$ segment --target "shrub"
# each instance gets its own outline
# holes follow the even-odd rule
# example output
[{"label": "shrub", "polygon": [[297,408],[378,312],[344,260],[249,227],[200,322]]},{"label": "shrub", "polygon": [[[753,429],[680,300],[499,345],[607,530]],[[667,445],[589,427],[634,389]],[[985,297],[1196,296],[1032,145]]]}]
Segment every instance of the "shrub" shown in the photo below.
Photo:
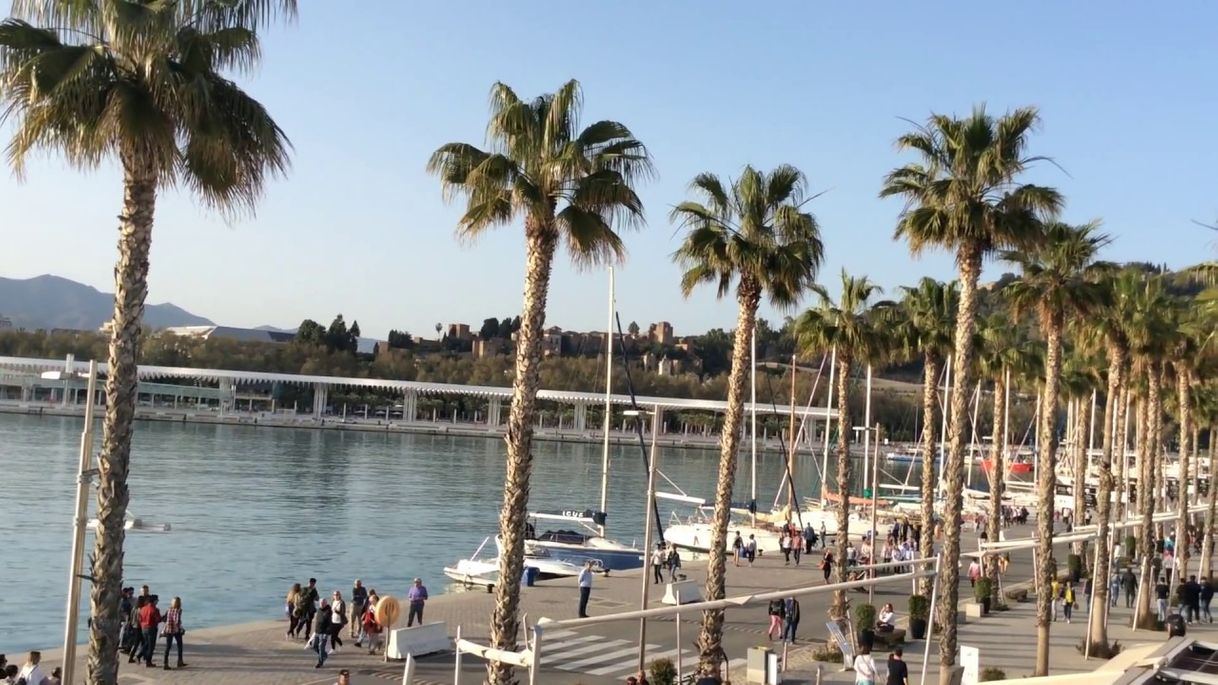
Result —
[{"label": "shrub", "polygon": [[993,667],[988,667],[981,670],[979,677],[979,681],[1000,681],[1006,679],[1006,675],[1003,670]]},{"label": "shrub", "polygon": [[909,599],[908,607],[910,619],[915,619],[919,618],[924,620],[928,620],[930,608],[929,599],[923,595],[912,595]]},{"label": "shrub", "polygon": [[976,582],[974,586],[974,594],[977,602],[983,602],[991,597],[992,589],[992,582],[990,578],[986,577],[981,577]]},{"label": "shrub", "polygon": [[1136,538],[1132,535],[1127,535],[1124,540],[1125,540],[1123,550],[1125,556],[1131,559],[1135,556],[1136,544]]},{"label": "shrub", "polygon": [[813,658],[818,661],[834,663],[843,663],[843,653],[831,643],[827,643],[824,647],[817,648],[813,653]]},{"label": "shrub", "polygon": [[650,678],[650,682],[654,685],[674,685],[676,677],[676,670],[675,666],[671,660],[665,658],[652,661],[649,668]]},{"label": "shrub", "polygon": [[1077,583],[1083,576],[1083,560],[1081,556],[1076,554],[1070,554],[1067,560],[1068,564],[1067,564],[1071,580]]},{"label": "shrub", "polygon": [[[1120,654],[1123,649],[1119,641],[1114,641],[1107,645],[1092,641],[1089,655],[1094,658],[1106,659],[1110,659]],[[1079,641],[1075,646],[1080,655],[1085,653],[1085,641]]]},{"label": "shrub", "polygon": [[866,629],[874,629],[877,618],[877,610],[872,604],[861,604],[854,607],[854,615],[855,629],[860,632]]}]

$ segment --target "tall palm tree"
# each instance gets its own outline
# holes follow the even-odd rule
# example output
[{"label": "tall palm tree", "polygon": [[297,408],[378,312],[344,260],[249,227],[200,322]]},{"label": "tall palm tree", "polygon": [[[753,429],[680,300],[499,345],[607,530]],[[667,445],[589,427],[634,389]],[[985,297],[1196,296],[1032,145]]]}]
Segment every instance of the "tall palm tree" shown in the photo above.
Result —
[{"label": "tall palm tree", "polygon": [[227,78],[228,72],[245,72],[257,63],[260,54],[259,27],[274,16],[295,14],[294,0],[248,0],[226,3],[194,1],[136,3],[108,0],[57,3],[17,0],[13,17],[0,23],[0,116],[14,131],[6,153],[16,173],[22,174],[28,154],[39,148],[61,153],[71,166],[90,170],[115,157],[122,173],[123,197],[119,218],[114,310],[110,321],[103,444],[99,458],[98,527],[92,558],[91,614],[87,682],[116,683],[124,536],[141,324],[146,297],[150,247],[158,193],[177,184],[192,189],[204,205],[233,215],[252,211],[268,179],[287,171],[290,142],[262,105]]},{"label": "tall palm tree", "polygon": [[1218,474],[1218,452],[1215,448],[1216,428],[1218,428],[1218,390],[1212,385],[1205,385],[1194,393],[1195,406],[1194,411],[1198,425],[1205,427],[1209,432],[1208,453],[1210,480],[1207,490],[1207,507],[1204,519],[1201,557],[1198,577],[1210,578],[1216,508],[1218,501],[1218,485],[1213,474]]},{"label": "tall palm tree", "polygon": [[[871,363],[878,360],[885,351],[888,338],[879,326],[882,318],[893,314],[893,305],[889,302],[872,303],[872,297],[883,290],[865,276],[852,277],[843,269],[841,276],[841,293],[835,303],[824,288],[815,286],[820,304],[801,315],[795,324],[800,346],[809,352],[835,349],[837,362],[836,379],[838,422],[837,451],[837,488],[839,498],[836,567],[836,582],[845,582],[848,520],[849,516],[851,467],[848,438],[851,431],[848,396],[850,371],[854,362]],[[834,593],[833,617],[845,616],[845,591],[840,590]]]},{"label": "tall palm tree", "polygon": [[[920,518],[927,540],[931,539],[934,521],[936,434],[937,412],[939,404],[939,377],[948,356],[951,352],[960,291],[956,283],[946,284],[930,278],[922,278],[916,287],[902,287],[903,295],[901,302],[903,312],[901,337],[915,355],[920,355],[924,370],[923,387],[923,420],[921,456],[922,469]],[[931,595],[932,576],[920,579],[919,593],[925,596]]]},{"label": "tall palm tree", "polygon": [[1153,586],[1151,560],[1155,554],[1155,539],[1153,517],[1156,510],[1156,489],[1154,462],[1159,459],[1159,428],[1162,422],[1162,368],[1167,342],[1173,332],[1168,313],[1170,305],[1160,277],[1152,277],[1140,283],[1134,293],[1126,328],[1135,375],[1141,377],[1145,390],[1138,398],[1138,420],[1136,444],[1139,466],[1137,477],[1137,500],[1141,523],[1138,534],[1141,569],[1137,611],[1142,627],[1153,627],[1156,618],[1150,611],[1150,593]]},{"label": "tall palm tree", "polygon": [[[1096,281],[1106,292],[1105,298],[1107,305],[1089,319],[1090,332],[1105,349],[1108,364],[1099,470],[1096,511],[1097,530],[1105,532],[1097,537],[1097,564],[1093,577],[1100,580],[1108,578],[1111,572],[1111,543],[1109,530],[1113,519],[1112,502],[1114,491],[1114,457],[1124,463],[1126,459],[1123,431],[1126,418],[1123,397],[1126,391],[1129,360],[1128,318],[1136,284],[1129,273],[1113,274],[1100,274]],[[1090,614],[1091,653],[1103,658],[1113,653],[1107,637],[1108,587],[1106,582],[1097,582],[1094,587],[1095,596]]]},{"label": "tall palm tree", "polygon": [[[447,199],[459,194],[466,199],[465,210],[458,222],[457,236],[468,241],[478,238],[492,228],[523,220],[526,257],[523,302],[516,348],[515,373],[506,435],[507,459],[499,532],[503,550],[498,561],[500,578],[520,578],[523,570],[525,531],[532,462],[531,446],[536,415],[543,327],[553,262],[560,245],[565,245],[573,262],[580,267],[622,259],[626,252],[617,230],[641,226],[644,208],[634,185],[654,172],[647,149],[624,124],[604,119],[581,129],[582,94],[578,81],[570,80],[555,92],[524,101],[506,84],[496,83],[491,88],[490,118],[487,128],[488,150],[466,143],[448,143],[435,150],[426,169],[440,178]],[[494,648],[515,650],[518,631],[519,583],[496,583],[496,599],[491,621],[491,643]],[[505,685],[512,680],[512,667],[488,661],[488,681]]]},{"label": "tall palm tree", "polygon": [[[732,363],[728,381],[727,405],[721,437],[721,447],[705,594],[708,599],[723,599],[726,589],[726,545],[746,388],[750,366],[750,340],[756,321],[756,311],[763,298],[784,309],[795,305],[806,290],[813,286],[823,257],[823,246],[815,217],[802,209],[808,200],[805,175],[792,165],[780,165],[767,174],[746,165],[739,178],[725,183],[710,172],[697,175],[690,183],[690,190],[699,199],[682,202],[671,212],[671,220],[688,231],[673,258],[684,270],[680,287],[687,298],[698,284],[714,283],[719,298],[729,295],[734,282],[739,315],[733,339]],[[699,639],[699,674],[718,674],[723,654],[721,647],[724,613],[719,610],[704,612]]]},{"label": "tall palm tree", "polygon": [[1193,428],[1193,390],[1194,376],[1203,336],[1211,330],[1205,323],[1200,322],[1195,314],[1192,300],[1172,296],[1169,316],[1175,329],[1170,348],[1170,366],[1175,376],[1177,396],[1178,449],[1179,453],[1177,487],[1179,510],[1176,529],[1178,538],[1182,542],[1176,551],[1176,567],[1181,580],[1188,577],[1191,546],[1188,542],[1189,518],[1188,509],[1190,502],[1188,495],[1194,482],[1190,477],[1191,470],[1199,467],[1191,463]]},{"label": "tall palm tree", "polygon": [[[1053,223],[1046,226],[1040,246],[1024,252],[1007,252],[1005,258],[1021,266],[1022,276],[1006,288],[1007,295],[1016,316],[1035,312],[1042,335],[1046,339],[1045,376],[1039,431],[1038,479],[1037,548],[1042,589],[1050,585],[1054,571],[1051,561],[1053,536],[1056,452],[1057,442],[1055,430],[1061,381],[1063,334],[1067,318],[1085,317],[1103,306],[1105,292],[1093,279],[1097,254],[1111,239],[1098,231],[1096,223],[1079,226]],[[1038,649],[1034,675],[1048,675],[1051,597],[1042,591],[1037,596]],[[1076,483],[1075,487],[1082,488],[1084,483]]]},{"label": "tall palm tree", "polygon": [[[960,388],[970,387],[977,299],[976,294],[983,259],[996,251],[1031,247],[1040,238],[1039,222],[1056,216],[1063,201],[1058,191],[1018,181],[1027,169],[1041,158],[1027,154],[1028,139],[1039,118],[1035,107],[1019,108],[995,119],[980,106],[965,118],[933,114],[925,124],[897,139],[898,149],[915,151],[921,159],[888,173],[880,197],[899,196],[908,202],[896,227],[895,238],[907,240],[913,254],[934,247],[953,251],[959,274],[960,294],[954,341],[954,375]],[[959,593],[959,569],[964,463],[964,439],[968,422],[966,393],[953,393],[950,411],[948,458],[944,467],[946,490],[942,573],[940,577],[940,622],[944,627],[940,642],[941,682],[949,683],[957,651],[956,611]]]}]

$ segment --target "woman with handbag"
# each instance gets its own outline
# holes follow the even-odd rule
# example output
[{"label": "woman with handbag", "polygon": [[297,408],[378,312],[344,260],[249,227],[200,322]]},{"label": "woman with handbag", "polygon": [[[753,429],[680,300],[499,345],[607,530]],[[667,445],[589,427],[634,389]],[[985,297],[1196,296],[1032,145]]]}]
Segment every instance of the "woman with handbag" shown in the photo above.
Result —
[{"label": "woman with handbag", "polygon": [[348,620],[346,613],[346,606],[340,591],[335,590],[330,605],[332,616],[330,626],[330,635],[331,651],[332,651],[343,645],[341,637],[342,631]]},{"label": "woman with handbag", "polygon": [[165,640],[164,663],[163,670],[171,670],[169,663],[170,646],[176,641],[177,649],[177,667],[182,668],[188,666],[183,660],[183,646],[184,626],[182,620],[181,598],[175,596],[172,600],[169,609],[165,612],[162,634]]}]

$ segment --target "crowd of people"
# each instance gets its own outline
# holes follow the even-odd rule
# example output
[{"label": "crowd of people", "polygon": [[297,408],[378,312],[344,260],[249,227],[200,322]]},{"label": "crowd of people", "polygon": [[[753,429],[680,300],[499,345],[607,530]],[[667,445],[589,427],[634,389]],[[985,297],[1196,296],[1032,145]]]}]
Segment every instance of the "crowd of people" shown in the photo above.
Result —
[{"label": "crowd of people", "polygon": [[142,585],[138,597],[133,587],[122,588],[121,611],[126,620],[120,632],[120,650],[128,656],[128,663],[142,662],[146,668],[155,667],[154,661],[158,640],[164,639],[163,670],[171,670],[169,659],[172,647],[176,645],[176,668],[182,668],[187,666],[183,659],[183,640],[185,633],[181,597],[173,597],[163,612],[159,596],[151,593],[148,585]]},{"label": "crowd of people", "polygon": [[61,685],[61,668],[55,667],[48,676],[41,665],[41,653],[37,651],[30,651],[25,662],[22,666],[8,663],[6,655],[0,653],[0,685]]},{"label": "crowd of people", "polygon": [[[377,608],[381,600],[376,590],[365,587],[360,579],[354,580],[348,601],[340,590],[334,590],[328,597],[322,597],[317,587],[317,578],[309,578],[306,584],[294,583],[286,595],[284,610],[289,624],[285,635],[290,639],[304,638],[307,650],[316,655],[316,668],[321,669],[329,655],[343,647],[344,631],[356,648],[367,649],[369,655],[375,655],[384,645],[383,635],[384,627],[378,619]],[[408,605],[407,626],[413,626],[416,621],[421,625],[428,592],[420,578],[415,578],[406,596]]]}]

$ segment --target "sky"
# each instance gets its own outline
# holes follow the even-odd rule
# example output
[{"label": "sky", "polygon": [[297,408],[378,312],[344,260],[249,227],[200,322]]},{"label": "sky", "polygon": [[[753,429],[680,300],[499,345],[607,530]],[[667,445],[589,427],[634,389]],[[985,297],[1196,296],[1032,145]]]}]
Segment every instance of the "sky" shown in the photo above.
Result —
[{"label": "sky", "polygon": [[[679,335],[735,326],[735,301],[717,301],[711,287],[683,299],[671,255],[681,239],[667,216],[697,172],[735,176],[746,163],[765,169],[787,162],[802,169],[819,198],[808,205],[820,223],[827,251],[820,279],[833,292],[842,269],[869,276],[895,296],[897,287],[927,275],[946,280],[955,275],[951,256],[933,252],[915,259],[891,236],[902,202],[876,199],[884,174],[913,158],[894,149],[895,138],[932,112],[964,114],[981,102],[994,112],[1035,104],[1044,121],[1029,150],[1054,158],[1031,171],[1028,180],[1055,186],[1066,195],[1065,221],[1100,220],[1115,240],[1103,257],[1184,266],[1212,257],[1218,236],[1194,223],[1218,219],[1214,159],[1218,157],[1218,44],[1213,40],[1218,4],[1202,2],[894,2],[848,3],[617,0],[609,3],[359,1],[302,1],[298,21],[266,29],[260,69],[238,79],[277,119],[295,145],[291,174],[270,184],[255,216],[229,222],[199,206],[185,190],[167,189],[160,198],[152,247],[149,302],[169,301],[224,325],[294,327],[306,317],[328,322],[337,312],[359,321],[364,335],[383,336],[392,328],[433,336],[435,323],[471,323],[520,312],[525,249],[520,226],[504,226],[471,245],[453,238],[459,204],[444,204],[438,181],[425,173],[426,159],[443,142],[484,143],[489,87],[500,80],[530,98],[576,77],[584,88],[584,122],[613,118],[628,125],[653,154],[659,177],[640,187],[649,222],[642,230],[624,235],[630,257],[617,268],[617,306],[624,322],[671,321]],[[122,184],[113,165],[82,174],[49,153],[31,162],[24,179],[0,175],[0,276],[22,278],[52,272],[111,292]],[[604,329],[608,278],[605,269],[577,271],[560,255],[552,279],[546,323],[574,330]],[[983,279],[995,279],[1011,267],[988,263]],[[762,307],[772,321],[791,313]]]}]

